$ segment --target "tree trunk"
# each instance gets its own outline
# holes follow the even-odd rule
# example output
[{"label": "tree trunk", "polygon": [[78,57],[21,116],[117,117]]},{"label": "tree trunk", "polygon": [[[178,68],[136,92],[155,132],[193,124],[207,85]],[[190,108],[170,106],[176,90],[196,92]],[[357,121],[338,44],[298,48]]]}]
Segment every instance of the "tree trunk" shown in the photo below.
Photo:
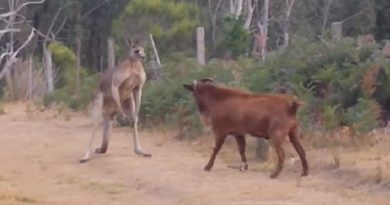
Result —
[{"label": "tree trunk", "polygon": [[325,34],[326,26],[328,19],[329,12],[332,1],[333,0],[326,0],[326,4],[323,12],[323,19],[321,29],[321,36],[323,36]]},{"label": "tree trunk", "polygon": [[52,56],[51,52],[47,47],[46,43],[44,43],[43,51],[44,53],[44,59],[46,75],[47,80],[47,84],[48,92],[50,93],[54,91],[54,81],[52,61]]},{"label": "tree trunk", "polygon": [[245,29],[249,30],[250,29],[251,21],[252,23],[253,14],[255,6],[255,4],[252,5],[252,0],[247,0],[247,16],[244,26]]},{"label": "tree trunk", "polygon": [[229,0],[229,9],[230,15],[234,15],[235,13],[235,9],[234,0]]},{"label": "tree trunk", "polygon": [[82,36],[81,25],[81,4],[79,1],[76,5],[77,9],[76,24],[77,24],[75,30],[76,28],[76,94],[78,94],[80,89],[80,79],[81,61],[81,40]]},{"label": "tree trunk", "polygon": [[259,25],[259,29],[262,36],[263,41],[264,41],[262,46],[261,49],[261,54],[262,60],[265,60],[267,53],[267,48],[268,30],[269,12],[269,0],[264,0],[263,10],[263,14],[262,23],[260,27]]},{"label": "tree trunk", "polygon": [[235,7],[235,17],[236,19],[241,15],[243,6],[242,6],[243,4],[243,0],[237,0],[237,3]]},{"label": "tree trunk", "polygon": [[[14,0],[10,0],[9,2],[10,12],[12,13],[9,17],[9,22],[8,22],[10,30],[9,35],[9,51],[12,55],[14,52],[14,30],[15,16],[16,18],[15,11],[15,2]],[[9,92],[8,90],[9,96],[12,100],[13,98],[14,92],[11,74],[12,74],[12,69],[13,65],[11,65],[11,68],[7,71],[6,76],[6,83],[7,81]],[[6,58],[6,61],[11,61],[13,60],[10,55],[7,60]]]},{"label": "tree trunk", "polygon": [[288,47],[289,43],[289,32],[290,20],[291,12],[293,5],[295,1],[296,0],[286,0],[286,9],[285,18],[283,24],[283,36],[284,40],[283,42],[283,46],[282,46],[284,49]]},{"label": "tree trunk", "polygon": [[32,79],[33,71],[32,73],[33,67],[33,55],[30,55],[29,60],[29,80],[28,85],[29,83],[28,90],[28,101],[31,102],[32,100],[32,89],[33,91],[32,85],[33,87],[32,83]]},{"label": "tree trunk", "polygon": [[216,45],[216,37],[217,17],[218,11],[223,0],[218,0],[217,4],[216,5],[215,9],[213,9],[213,5],[211,0],[208,0],[209,13],[210,17],[211,28],[212,44],[212,45],[215,49]]}]

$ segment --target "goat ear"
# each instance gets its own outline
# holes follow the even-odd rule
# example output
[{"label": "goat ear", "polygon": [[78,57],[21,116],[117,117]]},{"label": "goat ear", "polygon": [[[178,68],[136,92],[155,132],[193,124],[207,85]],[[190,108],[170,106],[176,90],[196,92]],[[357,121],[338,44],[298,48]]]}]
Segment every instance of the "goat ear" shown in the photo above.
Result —
[{"label": "goat ear", "polygon": [[188,90],[192,92],[194,91],[193,86],[192,84],[183,84],[183,87]]},{"label": "goat ear", "polygon": [[127,45],[130,47],[134,47],[135,45],[133,41],[129,38],[127,40]]}]

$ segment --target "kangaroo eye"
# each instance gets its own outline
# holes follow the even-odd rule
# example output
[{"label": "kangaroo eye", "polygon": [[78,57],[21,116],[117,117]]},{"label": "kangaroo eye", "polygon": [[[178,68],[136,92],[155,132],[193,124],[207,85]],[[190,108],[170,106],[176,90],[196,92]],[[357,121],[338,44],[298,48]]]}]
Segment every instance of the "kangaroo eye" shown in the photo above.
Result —
[{"label": "kangaroo eye", "polygon": [[135,53],[139,53],[139,50],[135,50]]}]

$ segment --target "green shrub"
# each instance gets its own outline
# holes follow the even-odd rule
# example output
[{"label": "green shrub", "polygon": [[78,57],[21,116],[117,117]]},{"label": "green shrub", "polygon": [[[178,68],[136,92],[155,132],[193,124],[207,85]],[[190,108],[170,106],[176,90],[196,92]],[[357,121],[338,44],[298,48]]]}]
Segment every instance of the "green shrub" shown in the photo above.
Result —
[{"label": "green shrub", "polygon": [[[178,2],[173,0],[151,0],[147,1],[141,0],[133,0],[128,3],[124,10],[112,24],[112,34],[118,42],[123,42],[123,36],[127,37],[130,33],[134,37],[146,36],[152,34],[159,50],[163,50],[165,51],[159,54],[163,57],[174,52],[182,51],[191,52],[193,32],[199,23],[199,8],[195,3],[182,1]],[[124,56],[125,50],[125,46],[118,44],[117,56]],[[148,12],[147,16],[143,15]]]},{"label": "green shrub", "polygon": [[333,130],[339,126],[340,124],[340,117],[338,113],[338,110],[340,106],[336,105],[336,106],[329,105],[325,105],[323,109],[323,113],[324,125],[327,130]]},{"label": "green shrub", "polygon": [[64,87],[60,89],[58,89],[51,93],[46,94],[43,98],[43,106],[47,107],[54,103],[59,104],[63,104],[72,110],[76,111],[77,110],[83,110],[87,108],[87,107],[93,99],[94,94],[96,91],[100,76],[98,75],[94,75],[84,76],[84,74],[80,80],[80,89],[78,93],[76,91],[75,85],[72,85],[72,83],[68,84]]},{"label": "green shrub", "polygon": [[369,99],[360,98],[359,97],[358,102],[355,106],[348,108],[344,115],[344,119],[346,124],[352,128],[357,134],[363,134],[367,133],[377,127],[378,127],[379,123],[380,112],[381,112],[380,106],[375,100]]},{"label": "green shrub", "polygon": [[243,27],[245,20],[243,16],[240,16],[238,19],[232,16],[228,16],[223,19],[223,27],[224,35],[222,40],[218,43],[217,50],[225,50],[225,54],[229,51],[232,55],[232,57],[237,57],[244,54],[248,53],[249,37],[249,32]]},{"label": "green shrub", "polygon": [[194,80],[206,77],[212,77],[218,82],[231,85],[235,82],[232,70],[223,68],[221,61],[216,60],[203,68],[198,65],[194,59],[181,59],[181,60],[166,62],[164,68],[164,76],[162,80],[158,81],[147,81],[143,93],[140,115],[142,121],[148,124],[156,122],[163,122],[163,124],[176,127],[182,126],[182,120],[184,119],[188,122],[189,132],[198,131],[201,126],[198,117],[197,109],[191,93],[184,89],[182,85],[184,83],[190,83]]},{"label": "green shrub", "polygon": [[75,81],[76,71],[76,57],[72,50],[66,46],[60,43],[54,42],[49,44],[49,48],[52,54],[53,62],[54,65],[58,72],[56,78],[56,88],[61,88],[68,84],[71,81]]}]

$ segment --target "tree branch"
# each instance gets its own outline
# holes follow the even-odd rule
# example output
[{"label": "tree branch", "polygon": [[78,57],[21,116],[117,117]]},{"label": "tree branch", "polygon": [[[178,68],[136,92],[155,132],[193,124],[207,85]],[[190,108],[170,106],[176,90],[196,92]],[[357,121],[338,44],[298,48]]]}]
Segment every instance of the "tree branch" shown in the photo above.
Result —
[{"label": "tree branch", "polygon": [[45,0],[40,0],[38,1],[29,1],[22,4],[18,6],[16,10],[14,11],[17,13],[26,6],[28,5],[37,4],[41,4],[45,2]]},{"label": "tree branch", "polygon": [[29,44],[29,43],[33,38],[35,35],[36,30],[37,29],[33,28],[29,36],[25,42],[15,51],[12,53],[3,53],[0,57],[0,61],[6,56],[10,56],[9,60],[7,60],[3,68],[0,73],[0,79],[5,78],[3,77],[7,74],[13,63],[15,63],[16,58],[20,51]]},{"label": "tree branch", "polygon": [[88,11],[83,14],[82,17],[83,18],[91,13],[105,4],[109,2],[107,1],[111,1],[109,0],[105,0],[105,1],[97,5]]},{"label": "tree branch", "polygon": [[54,32],[54,34],[56,37],[61,30],[62,30],[68,19],[66,16],[58,28],[56,32]]},{"label": "tree branch", "polygon": [[51,32],[58,17],[62,10],[68,6],[68,1],[65,5],[60,7],[55,14],[50,25],[46,34],[48,37]]},{"label": "tree branch", "polygon": [[19,32],[22,30],[18,29],[9,29],[7,28],[3,30],[0,30],[0,39],[2,36],[3,35],[6,33],[11,32]]}]

